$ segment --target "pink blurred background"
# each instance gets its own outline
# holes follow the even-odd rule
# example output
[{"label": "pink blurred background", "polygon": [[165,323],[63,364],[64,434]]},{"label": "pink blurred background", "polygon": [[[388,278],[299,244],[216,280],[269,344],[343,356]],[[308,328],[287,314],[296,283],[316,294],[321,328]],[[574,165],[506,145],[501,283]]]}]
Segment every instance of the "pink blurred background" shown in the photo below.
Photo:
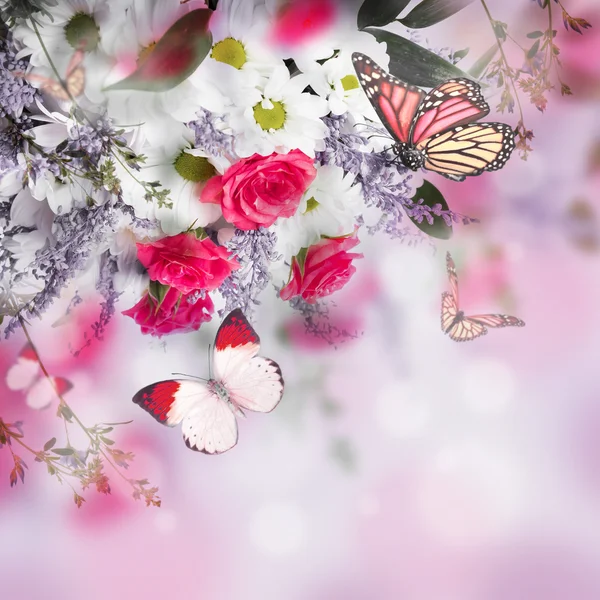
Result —
[{"label": "pink blurred background", "polygon": [[[575,95],[563,98],[554,90],[545,115],[526,105],[527,124],[535,131],[534,151],[525,163],[515,155],[503,170],[459,184],[433,177],[454,210],[481,218],[481,224],[456,228],[451,242],[413,248],[380,237],[362,240],[365,257],[351,286],[336,298],[335,320],[364,334],[337,348],[315,348],[299,335],[288,307],[266,296],[257,325],[265,354],[281,363],[287,389],[281,405],[271,415],[252,415],[241,424],[239,446],[220,458],[187,451],[178,429],[163,428],[130,401],[140,387],[177,371],[205,375],[207,346],[216,332],[216,321],[197,334],[154,341],[140,335],[132,320],[116,316],[103,343],[95,343],[74,360],[67,349],[80,341],[82,323],[52,329],[53,315],[31,331],[50,367],[76,384],[68,399],[84,422],[135,420],[116,435],[119,447],[136,453],[131,476],[146,477],[161,488],[162,508],[144,508],[114,476],[112,496],[88,492],[82,509],[75,508],[71,494],[28,457],[25,485],[9,488],[10,454],[0,449],[0,515],[2,596],[26,600],[44,597],[91,600],[172,597],[279,600],[597,600],[600,596],[600,381],[595,357],[600,356],[600,252],[598,224],[600,173],[600,6],[596,0],[570,0],[566,7],[594,24],[582,37],[557,25],[565,78]],[[526,320],[526,328],[494,331],[472,344],[455,344],[439,331],[439,298],[446,285],[444,251],[450,250],[457,264],[465,310],[507,311]],[[470,47],[466,68],[494,42],[479,2],[423,34],[433,46]],[[7,421],[23,419],[28,440],[36,448],[61,431],[55,405],[40,413],[27,408],[21,395],[8,391],[0,377],[0,415]],[[490,1],[491,12],[520,35],[544,26],[542,10],[531,0]],[[0,348],[0,373],[13,364],[23,341],[20,333]],[[516,126],[516,115],[502,115],[499,119]]]}]

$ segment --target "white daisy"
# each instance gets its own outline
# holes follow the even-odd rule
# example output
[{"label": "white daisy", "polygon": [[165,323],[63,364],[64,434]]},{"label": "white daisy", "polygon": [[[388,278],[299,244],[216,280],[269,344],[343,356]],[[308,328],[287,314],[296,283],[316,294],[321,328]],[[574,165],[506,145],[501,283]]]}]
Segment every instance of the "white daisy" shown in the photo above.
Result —
[{"label": "white daisy", "polygon": [[278,248],[287,260],[297,254],[301,248],[305,248],[319,241],[322,236],[336,237],[351,233],[355,227],[357,215],[361,214],[364,206],[360,185],[353,185],[355,177],[350,173],[344,173],[343,169],[335,166],[323,166],[318,168],[316,177],[305,193],[294,216],[288,219],[279,219],[277,223],[278,239],[286,240],[283,248]]},{"label": "white daisy", "polygon": [[218,5],[211,18],[209,26],[212,35],[213,45],[207,57],[189,80],[199,90],[199,101],[203,107],[213,112],[224,113],[225,107],[251,101],[257,104],[261,99],[259,88],[264,85],[271,71],[282,62],[265,42],[265,35],[268,25],[268,14],[261,0],[223,0]]},{"label": "white daisy", "polygon": [[[158,220],[164,233],[171,236],[184,231],[192,226],[203,227],[216,221],[221,216],[220,205],[201,203],[199,199],[204,183],[214,175],[223,173],[229,165],[228,161],[222,158],[210,157],[201,150],[192,148],[191,140],[193,136],[188,129],[186,137],[181,137],[177,148],[166,151],[163,147],[152,148],[147,153],[147,160],[141,170],[127,173],[121,166],[117,171],[122,184],[124,201],[132,206],[138,217]],[[146,200],[144,189],[140,182],[158,182],[161,186],[157,190],[170,190],[167,201],[172,203],[172,207],[163,206],[159,207],[156,199],[150,202]]]},{"label": "white daisy", "polygon": [[309,156],[314,156],[315,150],[322,150],[324,145],[322,141],[327,134],[327,128],[320,118],[328,113],[327,103],[322,99],[303,91],[309,82],[303,74],[291,78],[288,69],[281,63],[272,72],[262,90],[259,102],[253,97],[243,98],[244,104],[231,108],[229,122],[236,136],[235,149],[239,156],[249,156],[256,152],[263,155],[268,155],[275,151],[286,152],[292,149],[299,149]]},{"label": "white daisy", "polygon": [[14,268],[18,272],[26,271],[30,265],[34,262],[37,252],[43,248],[47,242],[47,237],[43,232],[36,230],[29,232],[16,234],[4,240],[2,245],[12,254],[13,261],[15,259]]},{"label": "white daisy", "polygon": [[140,233],[132,226],[129,217],[121,216],[115,227],[115,231],[112,236],[109,242],[109,249],[111,254],[117,257],[117,266],[118,270],[114,277],[114,284],[116,291],[121,292],[132,290],[136,296],[141,297],[148,284],[148,277],[146,272],[137,259],[137,248],[136,244]]},{"label": "white daisy", "polygon": [[[109,6],[108,0],[57,0],[57,5],[52,7],[49,15],[39,14],[36,19],[39,38],[29,19],[14,29],[14,37],[24,46],[17,56],[30,56],[30,64],[33,68],[31,72],[35,75],[56,80],[56,75],[47,58],[46,50],[59,74],[63,79],[67,74],[67,69],[77,49],[82,49],[84,53],[83,65],[86,73],[86,83],[85,94],[97,101],[102,79],[110,66],[103,51],[103,31],[108,27],[111,8],[116,14],[123,11],[116,5]],[[35,86],[42,85],[34,78],[31,83]]]},{"label": "white daisy", "polygon": [[307,73],[312,89],[323,98],[327,100],[330,112],[335,115],[342,115],[349,111],[354,115],[361,115],[371,119],[376,118],[376,114],[371,104],[362,89],[353,67],[350,55],[344,52],[322,64],[316,63],[312,69]]}]

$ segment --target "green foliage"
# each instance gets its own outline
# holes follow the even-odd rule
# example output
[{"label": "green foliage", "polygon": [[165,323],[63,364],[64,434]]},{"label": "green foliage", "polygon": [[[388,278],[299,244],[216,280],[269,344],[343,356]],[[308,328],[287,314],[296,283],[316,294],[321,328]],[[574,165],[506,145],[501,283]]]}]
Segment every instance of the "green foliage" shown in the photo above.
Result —
[{"label": "green foliage", "polygon": [[372,34],[379,42],[386,42],[390,61],[389,71],[401,80],[416,86],[433,87],[453,77],[469,77],[469,75],[448,61],[413,42],[396,34],[380,29],[368,28],[367,32]]}]

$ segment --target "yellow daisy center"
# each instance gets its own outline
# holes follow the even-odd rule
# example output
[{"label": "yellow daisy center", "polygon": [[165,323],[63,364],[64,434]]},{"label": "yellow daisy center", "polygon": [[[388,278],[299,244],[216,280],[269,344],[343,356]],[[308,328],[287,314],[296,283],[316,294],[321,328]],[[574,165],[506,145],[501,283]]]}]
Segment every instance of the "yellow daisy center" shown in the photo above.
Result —
[{"label": "yellow daisy center", "polygon": [[283,104],[274,100],[272,109],[265,109],[260,102],[253,107],[254,118],[257,123],[263,130],[280,129],[283,127],[286,119],[286,112]]},{"label": "yellow daisy center", "polygon": [[342,86],[345,91],[350,91],[350,90],[359,88],[359,82],[356,76],[351,74],[349,74],[341,79]]},{"label": "yellow daisy center", "polygon": [[99,28],[91,15],[81,12],[75,14],[64,27],[65,36],[71,47],[75,49],[80,49],[87,53],[97,48],[100,38]]},{"label": "yellow daisy center", "polygon": [[247,61],[246,53],[243,44],[239,41],[233,38],[227,38],[214,45],[211,54],[213,59],[230,65],[237,69],[241,69]]},{"label": "yellow daisy center", "polygon": [[183,179],[196,183],[204,182],[211,178],[216,172],[215,168],[205,157],[195,156],[189,153],[182,151],[175,161],[174,165],[177,172]]}]

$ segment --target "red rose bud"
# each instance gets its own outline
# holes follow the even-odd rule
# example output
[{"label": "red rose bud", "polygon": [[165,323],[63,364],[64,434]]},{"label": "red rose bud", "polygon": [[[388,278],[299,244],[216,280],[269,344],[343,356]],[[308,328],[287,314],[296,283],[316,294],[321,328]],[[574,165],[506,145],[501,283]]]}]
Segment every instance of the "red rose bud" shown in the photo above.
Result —
[{"label": "red rose bud", "polygon": [[338,238],[324,238],[316,244],[302,250],[297,256],[292,259],[292,273],[290,281],[280,292],[280,297],[285,301],[299,295],[307,302],[313,304],[320,298],[327,296],[340,289],[348,282],[357,269],[351,264],[354,259],[363,258],[362,254],[347,252],[358,244],[359,241],[356,230],[352,235]]}]

